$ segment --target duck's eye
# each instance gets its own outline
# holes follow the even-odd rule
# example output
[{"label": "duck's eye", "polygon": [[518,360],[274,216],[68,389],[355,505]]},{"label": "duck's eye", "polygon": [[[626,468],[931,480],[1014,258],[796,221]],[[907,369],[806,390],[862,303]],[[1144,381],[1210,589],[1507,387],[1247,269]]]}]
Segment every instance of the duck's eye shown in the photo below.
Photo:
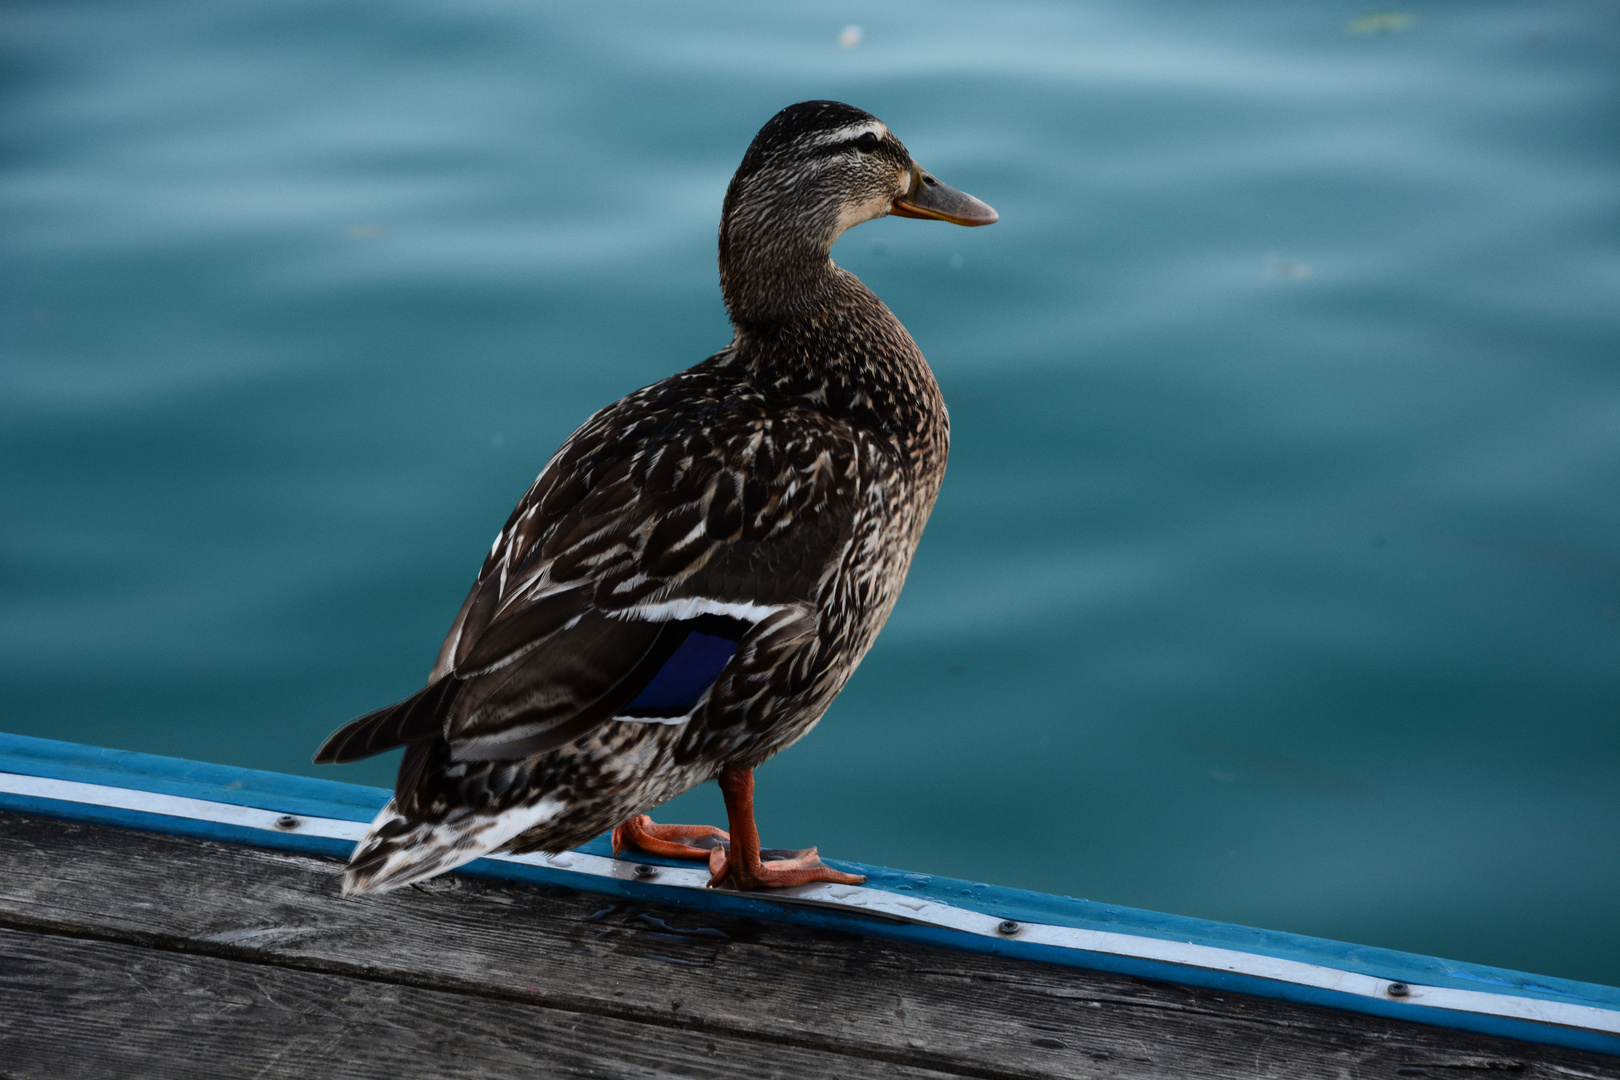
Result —
[{"label": "duck's eye", "polygon": [[863,152],[870,152],[876,150],[880,143],[880,139],[874,132],[868,131],[859,136],[854,142],[854,145]]}]

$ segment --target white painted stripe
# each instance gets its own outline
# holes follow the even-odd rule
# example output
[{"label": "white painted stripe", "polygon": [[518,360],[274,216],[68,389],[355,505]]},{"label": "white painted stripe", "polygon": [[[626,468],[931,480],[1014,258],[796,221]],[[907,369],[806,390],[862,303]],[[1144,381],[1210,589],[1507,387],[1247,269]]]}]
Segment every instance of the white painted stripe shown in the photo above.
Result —
[{"label": "white painted stripe", "polygon": [[238,805],[124,788],[0,772],[0,792],[199,820],[258,829],[270,832],[294,832],[359,842],[370,826],[366,823],[298,816],[299,826],[294,830],[279,828],[275,823],[287,814]]},{"label": "white painted stripe", "polygon": [[[1255,977],[1380,1000],[1415,1009],[1445,1009],[1620,1034],[1620,1010],[1497,993],[1409,983],[1405,997],[1391,998],[1389,980],[1326,966],[1193,943],[1045,924],[1022,923],[1013,935],[1001,932],[1002,918],[932,901],[860,886],[816,884],[772,891],[767,898],[855,911],[992,938],[1141,959]],[[367,823],[298,815],[294,830],[276,825],[288,815],[250,807],[123,788],[0,772],[0,792],[288,833],[358,842],[367,830]],[[575,852],[552,855],[489,855],[484,858],[556,869],[583,875],[698,890],[707,889],[708,870],[659,866],[651,879],[635,875],[636,863]]]}]

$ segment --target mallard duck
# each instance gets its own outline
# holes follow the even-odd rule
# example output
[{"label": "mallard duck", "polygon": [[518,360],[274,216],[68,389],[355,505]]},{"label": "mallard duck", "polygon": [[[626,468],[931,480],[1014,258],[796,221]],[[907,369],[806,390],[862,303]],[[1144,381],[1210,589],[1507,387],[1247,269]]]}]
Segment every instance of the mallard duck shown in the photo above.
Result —
[{"label": "mallard duck", "polygon": [[[936,181],[877,117],[843,103],[812,100],[779,111],[753,139],[727,189],[719,235],[720,282],[735,337],[715,356],[601,409],[561,445],[502,528],[451,627],[423,690],[337,729],[314,755],[317,763],[349,762],[403,745],[395,793],[356,848],[344,874],[344,893],[383,891],[426,879],[490,852],[563,851],[612,829],[613,847],[708,861],[712,885],[743,889],[864,880],[823,865],[814,849],[765,862],[753,817],[753,769],[810,731],[851,676],[893,608],[944,476],[948,447],[947,411],[930,368],[905,328],[873,293],[829,258],[833,242],[853,225],[888,214],[981,226],[998,220],[990,206]],[[654,824],[646,812],[711,778],[723,789],[729,828]]]}]

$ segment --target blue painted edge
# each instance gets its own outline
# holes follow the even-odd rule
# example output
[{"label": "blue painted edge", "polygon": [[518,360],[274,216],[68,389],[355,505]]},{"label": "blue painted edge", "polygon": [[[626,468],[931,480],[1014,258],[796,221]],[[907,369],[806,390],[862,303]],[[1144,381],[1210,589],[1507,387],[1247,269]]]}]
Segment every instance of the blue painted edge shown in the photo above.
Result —
[{"label": "blue painted edge", "polygon": [[[1620,989],[1326,940],[858,864],[828,860],[836,866],[867,874],[869,886],[1006,918],[1188,942],[1338,968],[1385,979],[1620,1009]],[[1416,1010],[1410,1005],[1249,976],[1128,957],[1036,945],[887,920],[862,913],[776,902],[764,897],[680,889],[639,882],[591,878],[589,892],[633,900],[864,934],[1286,1000],[1620,1056],[1620,1037],[1523,1020],[1436,1009]],[[0,771],[134,789],[342,820],[369,821],[390,795],[386,789],[0,733]],[[284,834],[154,814],[0,793],[2,809],[335,857],[347,857],[349,844],[326,838]],[[479,859],[460,871],[484,877],[578,890],[581,876],[558,869]],[[601,837],[578,850],[600,855],[609,854]]]}]

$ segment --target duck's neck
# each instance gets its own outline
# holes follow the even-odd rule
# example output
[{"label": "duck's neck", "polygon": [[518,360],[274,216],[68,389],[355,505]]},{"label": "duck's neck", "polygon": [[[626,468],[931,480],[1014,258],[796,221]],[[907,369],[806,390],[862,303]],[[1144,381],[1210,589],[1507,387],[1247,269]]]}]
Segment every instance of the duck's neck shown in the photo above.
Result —
[{"label": "duck's neck", "polygon": [[926,473],[943,469],[948,443],[948,422],[937,382],[909,334],[891,312],[857,277],[835,266],[821,244],[794,251],[785,237],[777,244],[743,244],[723,226],[720,247],[721,284],[736,336],[722,363],[746,367],[752,381],[884,436]]},{"label": "duck's neck", "polygon": [[763,327],[798,321],[812,316],[837,292],[838,272],[829,255],[835,236],[817,236],[818,231],[776,218],[749,214],[747,208],[728,208],[720,230],[719,265],[722,292],[733,324],[738,328]]}]

